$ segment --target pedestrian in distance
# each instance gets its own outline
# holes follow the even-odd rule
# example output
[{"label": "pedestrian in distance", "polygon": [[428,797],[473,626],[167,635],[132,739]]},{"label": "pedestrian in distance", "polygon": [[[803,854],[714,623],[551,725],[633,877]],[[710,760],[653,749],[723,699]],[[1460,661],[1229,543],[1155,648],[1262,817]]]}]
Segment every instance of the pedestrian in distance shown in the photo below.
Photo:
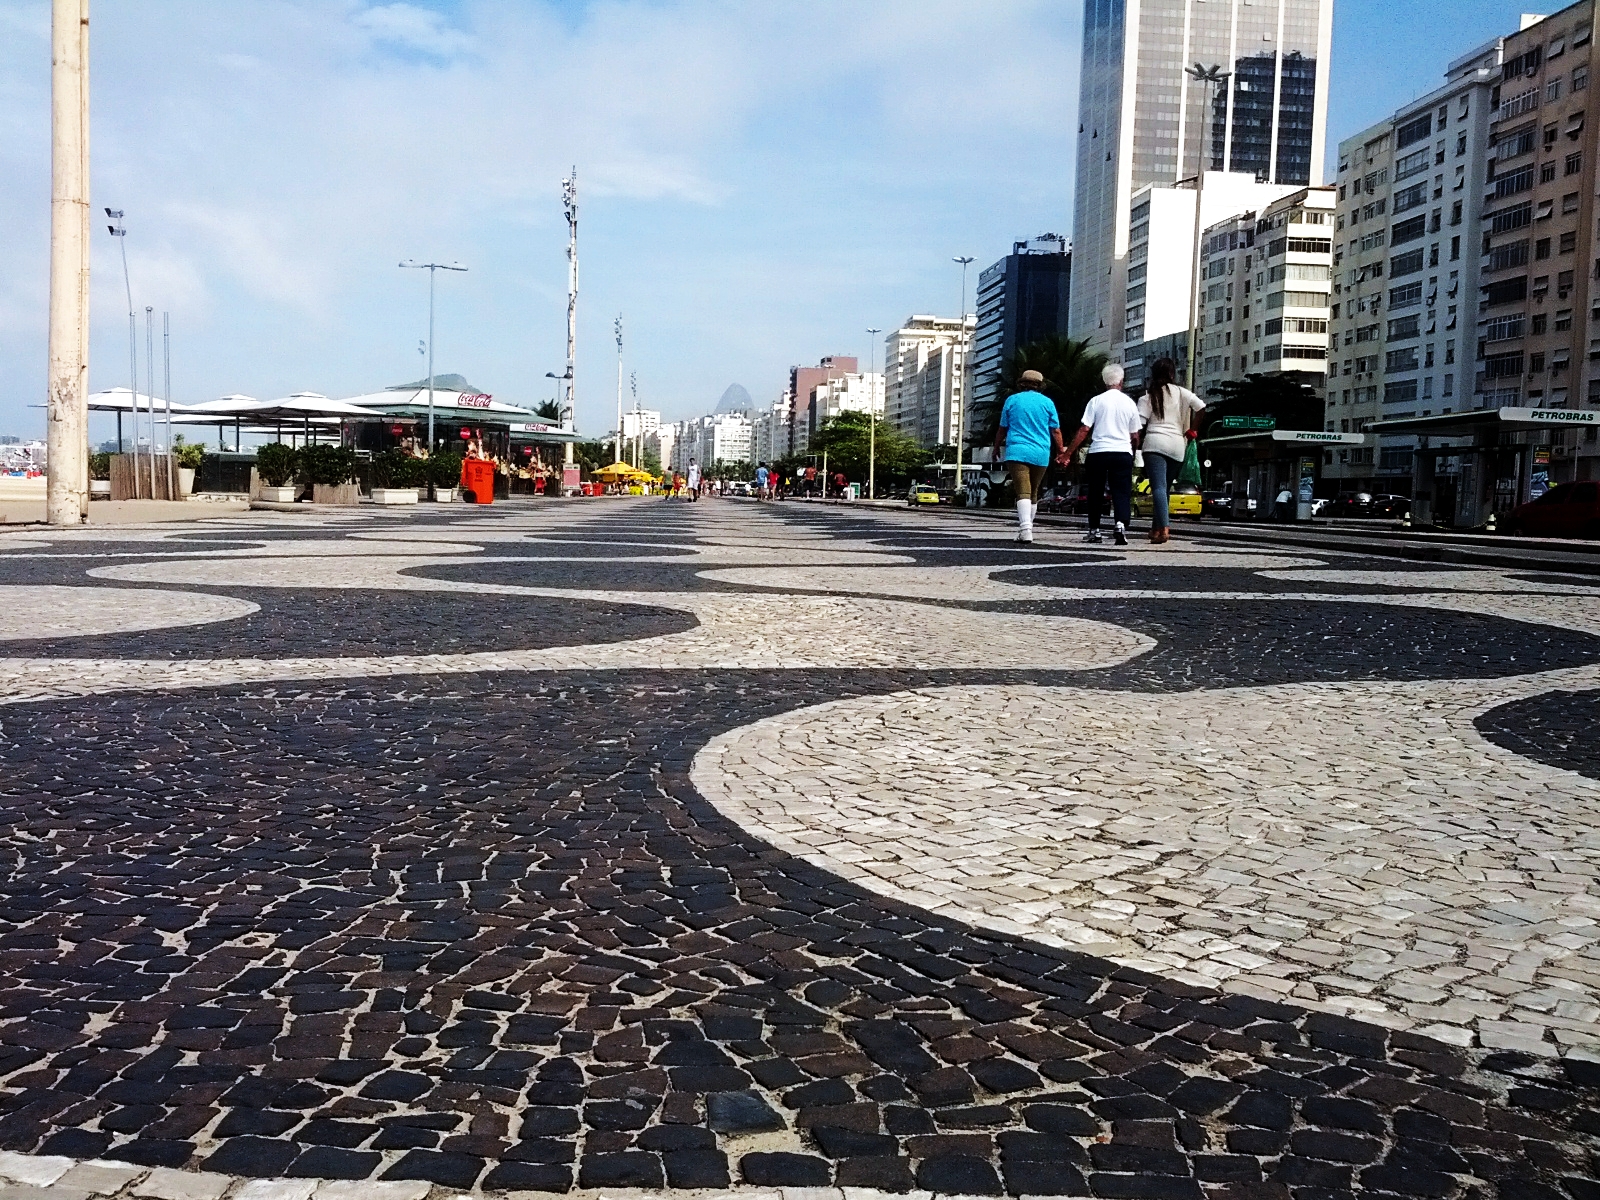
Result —
[{"label": "pedestrian in distance", "polygon": [[769,471],[767,465],[763,462],[758,465],[755,478],[756,484],[756,498],[762,501],[766,500],[769,480]]},{"label": "pedestrian in distance", "polygon": [[1194,418],[1205,406],[1204,401],[1192,392],[1176,383],[1176,363],[1168,357],[1154,362],[1145,395],[1139,401],[1138,410],[1144,425],[1140,443],[1153,502],[1153,515],[1149,541],[1161,545],[1170,539],[1169,483],[1181,469],[1186,450],[1186,441],[1195,438]]},{"label": "pedestrian in distance", "polygon": [[1005,400],[998,423],[993,448],[993,461],[1002,461],[1015,491],[1018,525],[1016,542],[1030,544],[1034,541],[1033,519],[1051,461],[1062,459],[1064,452],[1060,423],[1054,401],[1038,390],[1044,383],[1042,373],[1026,369],[1018,378],[1017,389]]},{"label": "pedestrian in distance", "polygon": [[701,488],[701,470],[696,460],[691,459],[688,466],[687,483],[690,502],[698,501]]},{"label": "pedestrian in distance", "polygon": [[1100,523],[1103,513],[1104,493],[1109,483],[1112,496],[1115,522],[1114,539],[1116,545],[1127,546],[1126,529],[1131,517],[1133,455],[1139,439],[1140,417],[1137,405],[1121,388],[1125,373],[1121,364],[1111,363],[1102,370],[1102,380],[1108,389],[1090,400],[1084,411],[1081,424],[1061,459],[1064,466],[1085,442],[1089,442],[1085,470],[1085,485],[1088,495],[1089,531],[1085,540],[1091,543],[1101,543]]}]

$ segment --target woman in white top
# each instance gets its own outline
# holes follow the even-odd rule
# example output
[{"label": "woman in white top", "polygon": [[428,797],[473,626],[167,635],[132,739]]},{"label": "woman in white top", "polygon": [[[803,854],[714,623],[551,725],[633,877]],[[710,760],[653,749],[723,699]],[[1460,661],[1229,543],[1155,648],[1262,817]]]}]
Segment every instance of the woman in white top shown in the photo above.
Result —
[{"label": "woman in white top", "polygon": [[1197,436],[1192,426],[1194,415],[1205,407],[1204,402],[1192,392],[1175,383],[1176,365],[1170,358],[1161,358],[1153,365],[1146,393],[1138,402],[1138,412],[1145,422],[1141,443],[1145,471],[1151,486],[1153,517],[1149,540],[1153,543],[1165,543],[1170,537],[1168,494],[1169,483],[1181,469],[1188,439]]}]

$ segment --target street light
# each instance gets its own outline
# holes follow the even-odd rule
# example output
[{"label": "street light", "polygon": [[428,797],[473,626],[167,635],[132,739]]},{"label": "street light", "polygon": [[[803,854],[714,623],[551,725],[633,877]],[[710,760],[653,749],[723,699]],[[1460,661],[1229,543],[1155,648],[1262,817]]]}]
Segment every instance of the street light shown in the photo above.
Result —
[{"label": "street light", "polygon": [[955,257],[951,260],[962,265],[961,319],[961,378],[957,392],[955,477],[954,486],[958,491],[962,485],[962,458],[964,442],[964,414],[965,380],[969,355],[965,338],[966,332],[965,328],[968,266],[975,260],[971,256]]},{"label": "street light", "polygon": [[[1191,280],[1191,299],[1187,340],[1187,360],[1185,384],[1192,390],[1196,388],[1195,369],[1198,325],[1202,223],[1203,191],[1205,170],[1205,140],[1203,135],[1197,141],[1196,193]],[[1220,63],[1207,67],[1197,62],[1193,66],[1185,68],[1185,74],[1206,88],[1206,103],[1202,113],[1203,128],[1211,107],[1215,87],[1225,84],[1231,73],[1221,70]]]},{"label": "street light", "polygon": [[869,371],[868,375],[869,401],[869,465],[868,500],[875,499],[875,445],[876,407],[873,389],[873,378],[875,374],[876,334],[881,332],[881,328],[868,328],[869,339]]},{"label": "street light", "polygon": [[[124,216],[123,210],[113,210],[108,207],[104,210],[111,223],[107,226],[110,234],[119,240],[124,271],[128,308],[130,343],[130,393],[133,423],[133,463],[134,495],[138,495],[138,434],[139,426],[137,396],[136,331],[136,321],[131,296],[131,285],[125,246],[126,228],[122,223]],[[121,452],[119,419],[119,453]]]},{"label": "street light", "polygon": [[431,458],[435,448],[434,413],[434,351],[435,275],[438,268],[465,273],[469,269],[459,264],[420,263],[407,259],[398,264],[401,269],[427,269],[429,273],[429,331],[427,345],[428,369],[428,453]]}]

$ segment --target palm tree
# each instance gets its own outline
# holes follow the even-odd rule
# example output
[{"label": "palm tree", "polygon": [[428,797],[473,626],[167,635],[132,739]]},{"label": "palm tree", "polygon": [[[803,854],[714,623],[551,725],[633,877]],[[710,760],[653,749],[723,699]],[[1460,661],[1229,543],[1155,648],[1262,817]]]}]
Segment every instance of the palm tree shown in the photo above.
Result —
[{"label": "palm tree", "polygon": [[533,411],[536,415],[548,420],[559,422],[561,418],[561,409],[558,401],[551,399],[543,401],[536,405]]},{"label": "palm tree", "polygon": [[1221,381],[1209,390],[1212,397],[1203,415],[1207,423],[1223,416],[1269,416],[1275,419],[1276,427],[1287,430],[1321,430],[1324,422],[1324,405],[1315,388],[1295,373],[1267,374],[1246,374],[1243,379]]},{"label": "palm tree", "polygon": [[1018,348],[998,371],[996,400],[973,413],[972,440],[980,445],[993,439],[1003,399],[1019,389],[1015,380],[1026,370],[1037,370],[1046,380],[1040,390],[1055,402],[1064,436],[1069,438],[1080,422],[1084,406],[1095,395],[1104,390],[1100,375],[1109,358],[1091,349],[1089,343],[1061,335],[1052,335]]}]

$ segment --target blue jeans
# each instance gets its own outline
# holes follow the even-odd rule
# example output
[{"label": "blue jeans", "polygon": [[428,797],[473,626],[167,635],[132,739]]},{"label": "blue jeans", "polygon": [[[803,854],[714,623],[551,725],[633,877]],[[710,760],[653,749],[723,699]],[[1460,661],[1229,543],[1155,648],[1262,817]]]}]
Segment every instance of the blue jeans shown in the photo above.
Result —
[{"label": "blue jeans", "polygon": [[1145,452],[1144,457],[1146,475],[1150,482],[1153,507],[1152,529],[1163,529],[1169,527],[1169,511],[1168,490],[1169,478],[1175,477],[1182,467],[1182,463],[1159,453]]}]

